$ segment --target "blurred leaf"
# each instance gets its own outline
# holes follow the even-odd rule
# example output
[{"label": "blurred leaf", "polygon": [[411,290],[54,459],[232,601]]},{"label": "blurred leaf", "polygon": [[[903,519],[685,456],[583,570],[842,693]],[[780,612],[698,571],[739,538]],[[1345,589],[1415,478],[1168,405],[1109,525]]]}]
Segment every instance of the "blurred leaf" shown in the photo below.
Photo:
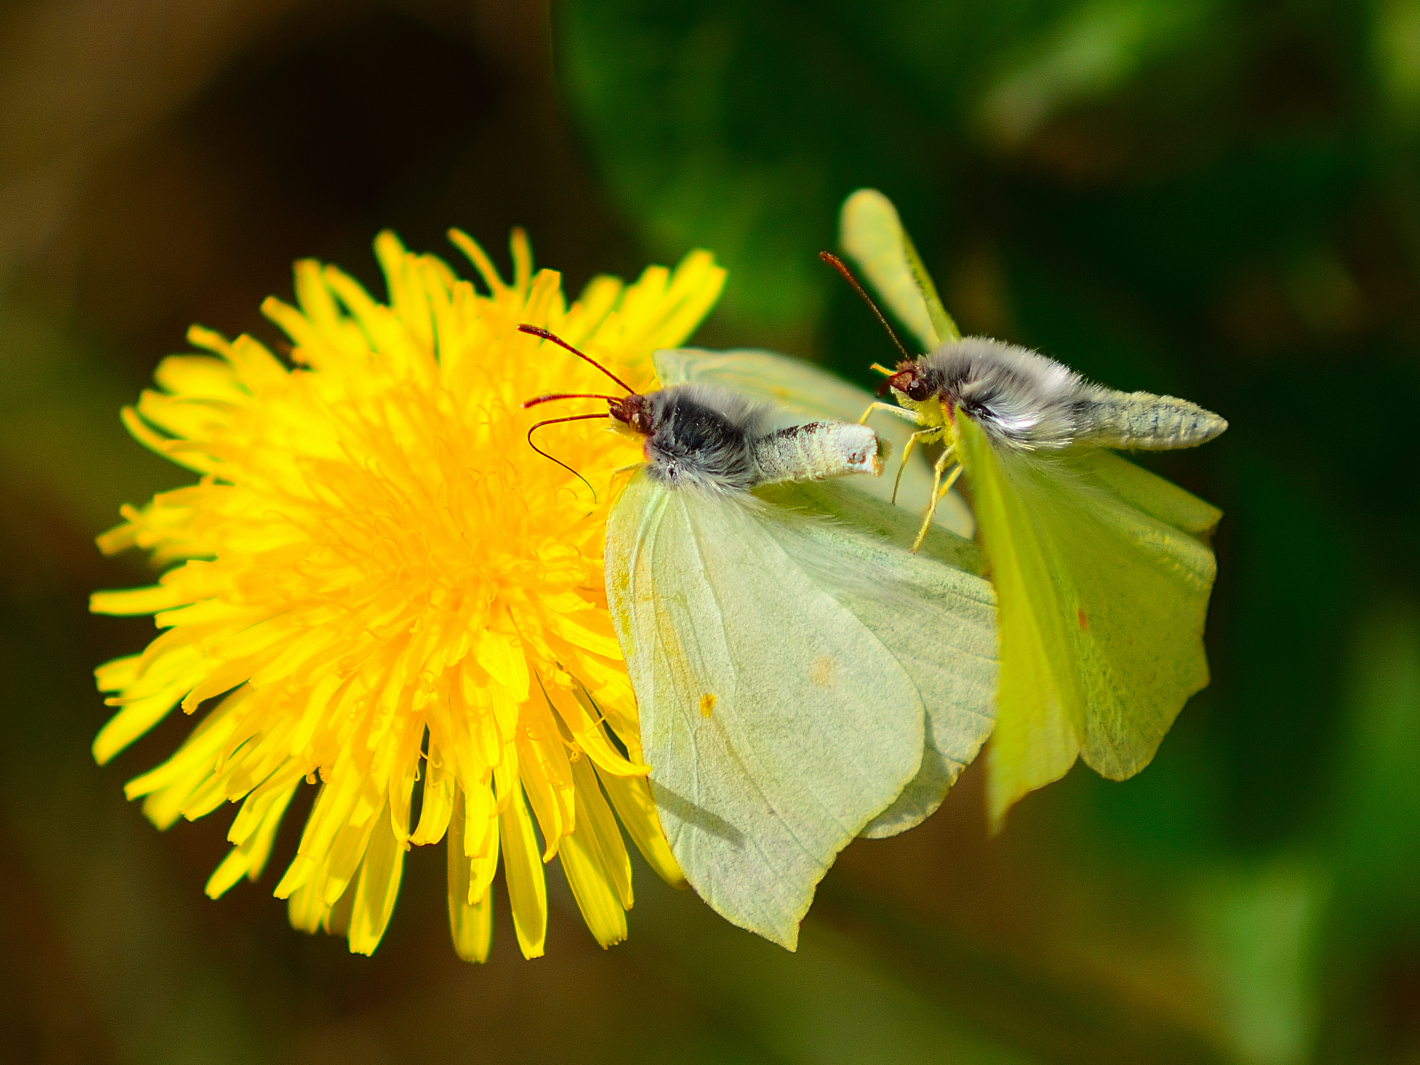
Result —
[{"label": "blurred leaf", "polygon": [[1372,43],[1374,67],[1381,91],[1398,119],[1410,126],[1420,119],[1420,0],[1372,0]]},{"label": "blurred leaf", "polygon": [[1098,99],[1119,88],[1158,56],[1179,49],[1206,30],[1216,5],[1212,0],[1092,0],[1073,6],[1035,38],[1011,49],[1013,57],[985,92],[980,104],[980,119],[989,138],[1003,148],[1015,149],[1032,137],[1049,120],[1075,104]]},{"label": "blurred leaf", "polygon": [[1317,952],[1329,891],[1326,878],[1314,864],[1298,861],[1279,861],[1259,868],[1218,876],[1203,888],[1198,906],[1204,964],[1214,975],[1221,1006],[1220,1025],[1238,1060],[1246,1065],[1299,1065],[1310,1058],[1317,1015]]},{"label": "blurred leaf", "polygon": [[1371,940],[1399,927],[1420,928],[1420,615],[1412,603],[1375,610],[1358,625],[1349,684],[1349,734],[1336,785],[1337,873],[1351,922]]},{"label": "blurred leaf", "polygon": [[55,320],[10,302],[0,302],[0,471],[13,480],[26,483],[58,502],[75,526],[90,537],[118,522],[121,503],[143,503],[154,491],[190,481],[192,476],[140,446],[127,435],[118,417],[121,407],[137,400],[137,392],[109,368],[101,353]]},{"label": "blurred leaf", "polygon": [[838,205],[850,190],[867,184],[890,189],[894,201],[911,203],[929,169],[922,153],[928,136],[913,111],[912,100],[855,50],[854,32],[865,13],[838,21],[833,10],[801,6],[785,0],[731,2],[708,9],[684,0],[667,3],[648,0],[574,1],[559,6],[560,52],[570,101],[584,121],[612,192],[627,206],[650,246],[662,255],[697,244],[712,247],[730,270],[724,309],[756,326],[781,329],[817,319],[831,274],[816,258],[817,250],[833,246]]}]

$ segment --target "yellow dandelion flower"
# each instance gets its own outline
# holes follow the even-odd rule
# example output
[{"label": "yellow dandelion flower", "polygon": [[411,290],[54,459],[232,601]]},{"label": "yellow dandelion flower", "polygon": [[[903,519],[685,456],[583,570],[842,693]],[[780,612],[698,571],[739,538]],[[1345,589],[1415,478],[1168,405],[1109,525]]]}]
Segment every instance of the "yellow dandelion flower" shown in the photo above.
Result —
[{"label": "yellow dandelion flower", "polygon": [[662,877],[680,879],[658,824],[641,760],[635,705],[606,609],[602,552],[613,470],[636,459],[635,445],[612,432],[563,437],[598,500],[565,469],[534,454],[524,439],[534,417],[520,402],[548,391],[586,389],[594,371],[561,349],[517,331],[522,322],[546,327],[646,383],[651,351],[683,342],[717,299],[724,273],[706,252],[691,253],[674,272],[651,266],[633,286],[599,276],[567,307],[556,271],[534,271],[526,238],[513,233],[514,280],[507,284],[478,245],[453,231],[489,291],[483,294],[434,256],[409,254],[389,232],[375,241],[390,300],[382,305],[339,269],[307,261],[296,264],[297,307],[270,298],[262,310],[292,341],[291,369],[256,340],[191,329],[188,340],[211,354],[170,356],[156,371],[157,386],[122,416],[137,440],[201,476],[196,484],[158,495],[98,541],[107,554],[137,545],[168,569],[155,586],[95,594],[92,610],[115,615],[153,614],[161,634],[142,652],[99,667],[98,684],[118,711],[94,740],[94,757],[103,764],[180,705],[186,713],[217,699],[177,753],[126,786],[159,828],[240,802],[228,836],[233,848],[206,885],[213,898],[263,870],[283,815],[303,782],[318,787],[295,857],[276,886],[295,927],[346,934],[352,952],[373,952],[391,918],[406,850],[448,837],[449,917],[458,954],[483,961],[491,936],[491,885],[500,855],[516,936],[525,957],[542,954],[547,920],[543,863],[557,855],[589,928],[604,946],[623,939],[632,896],[629,859],[619,823]]}]

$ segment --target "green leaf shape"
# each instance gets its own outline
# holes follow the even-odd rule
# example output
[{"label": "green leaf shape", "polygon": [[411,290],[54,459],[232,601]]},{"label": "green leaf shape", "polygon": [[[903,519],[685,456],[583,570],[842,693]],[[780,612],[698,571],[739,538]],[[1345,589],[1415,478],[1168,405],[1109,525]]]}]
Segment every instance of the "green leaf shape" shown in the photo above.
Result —
[{"label": "green leaf shape", "polygon": [[923,351],[931,351],[944,341],[961,339],[960,330],[946,310],[926,269],[891,200],[876,189],[859,189],[845,200],[840,212],[839,243],[859,267],[890,310],[921,342]]},{"label": "green leaf shape", "polygon": [[1209,30],[1216,31],[1221,5],[1213,0],[1172,0],[1168,3],[1149,3],[1136,0],[1089,0],[1065,7],[1055,21],[1018,48],[981,96],[978,119],[987,137],[1001,149],[1017,150],[1056,116],[1082,104],[1108,96],[1130,82],[1153,63],[1201,41]]},{"label": "green leaf shape", "polygon": [[1209,682],[1202,632],[1217,565],[1204,537],[1221,516],[1219,511],[1181,489],[1107,451],[1077,447],[1054,455],[994,447],[988,435],[958,410],[955,419],[956,445],[972,489],[980,535],[1000,601],[1001,669],[997,728],[988,756],[988,816],[998,830],[1013,802],[1065,774],[1078,756],[1104,777],[1123,780],[1146,766],[1186,700]]}]

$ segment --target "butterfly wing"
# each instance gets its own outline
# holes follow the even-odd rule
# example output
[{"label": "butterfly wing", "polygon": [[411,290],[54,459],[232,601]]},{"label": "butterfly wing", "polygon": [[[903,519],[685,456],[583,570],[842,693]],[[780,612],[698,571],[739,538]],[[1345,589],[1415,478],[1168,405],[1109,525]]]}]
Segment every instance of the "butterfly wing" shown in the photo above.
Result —
[{"label": "butterfly wing", "polygon": [[870,285],[897,318],[911,330],[921,343],[923,351],[931,351],[944,341],[960,339],[960,332],[943,305],[927,272],[891,201],[876,189],[861,189],[850,195],[843,204],[840,217],[840,244],[865,275]]},{"label": "butterfly wing", "polygon": [[[820,419],[856,421],[874,400],[871,394],[805,360],[765,351],[745,350],[714,352],[698,349],[670,349],[657,351],[652,358],[661,385],[697,382],[725,387],[753,401],[769,402],[788,417],[785,424]],[[897,503],[910,512],[919,514],[926,509],[933,480],[925,463],[913,460],[904,468]],[[934,522],[968,539],[974,532],[974,522],[970,511],[958,494],[949,493],[938,506]],[[871,420],[875,430],[893,445],[893,454],[901,455],[914,428],[910,422],[880,415]],[[884,500],[891,500],[896,472],[895,463],[887,476],[854,475],[846,480],[858,489]]]},{"label": "butterfly wing", "polygon": [[1147,765],[1185,701],[1209,681],[1202,632],[1216,567],[1212,551],[1200,537],[1215,525],[1220,512],[1176,487],[1110,453],[1084,447],[1052,455],[996,449],[983,431],[958,411],[959,444],[1000,604],[1001,669],[997,726],[988,759],[988,807],[995,825],[1022,795],[1064,775],[1078,754],[1101,775],[1122,780]]},{"label": "butterfly wing", "polygon": [[791,949],[819,881],[838,852],[897,797],[917,772],[922,758],[924,707],[910,678],[867,627],[813,582],[764,526],[763,503],[715,493],[665,489],[638,472],[612,510],[607,537],[607,590],[612,616],[638,702],[642,744],[661,821],[678,863],[699,894],[726,919]]},{"label": "butterfly wing", "polygon": [[[854,476],[814,485],[778,485],[760,492],[788,507],[815,513],[838,525],[837,542],[850,545],[858,564],[828,567],[821,585],[836,596],[844,576],[859,575],[851,583],[860,593],[850,607],[885,642],[916,682],[928,709],[927,740],[921,770],[890,809],[877,817],[864,833],[875,838],[912,828],[936,809],[964,766],[976,757],[994,722],[995,640],[994,594],[981,578],[983,567],[979,550],[966,539],[974,532],[974,520],[960,496],[951,492],[938,507],[934,524],[951,532],[934,531],[924,547],[923,557],[947,562],[948,573],[934,562],[920,563],[902,545],[912,541],[932,487],[926,466],[913,461],[904,471],[897,509],[881,505],[891,498],[891,479]],[[699,382],[723,386],[752,399],[770,402],[800,419],[857,417],[871,400],[869,393],[806,361],[764,351],[677,349],[655,352],[655,368],[662,383]],[[790,522],[785,532],[786,549],[797,558],[812,545],[793,541],[811,538],[824,548],[822,526]],[[913,428],[894,419],[881,419],[880,434],[903,448]],[[865,587],[878,589],[878,595],[861,595]]]},{"label": "butterfly wing", "polygon": [[932,529],[918,554],[906,549],[917,531],[917,516],[862,494],[841,480],[765,487],[756,493],[777,505],[769,512],[771,534],[817,585],[850,610],[880,640],[911,678],[927,711],[926,739],[921,768],[896,801],[865,828],[862,834],[878,839],[912,828],[936,810],[966,764],[975,758],[994,725],[994,696],[997,678],[995,593],[984,575],[984,561],[977,545],[942,530]]}]

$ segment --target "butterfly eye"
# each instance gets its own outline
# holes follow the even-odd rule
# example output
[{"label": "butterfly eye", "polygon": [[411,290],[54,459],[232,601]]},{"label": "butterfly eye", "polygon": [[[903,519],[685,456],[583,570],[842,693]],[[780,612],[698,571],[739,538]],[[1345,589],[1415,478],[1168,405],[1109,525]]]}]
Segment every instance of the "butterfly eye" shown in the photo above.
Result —
[{"label": "butterfly eye", "polygon": [[923,380],[919,378],[913,378],[907,385],[905,391],[909,398],[915,401],[923,401],[929,398],[931,394],[931,390],[928,384]]}]

